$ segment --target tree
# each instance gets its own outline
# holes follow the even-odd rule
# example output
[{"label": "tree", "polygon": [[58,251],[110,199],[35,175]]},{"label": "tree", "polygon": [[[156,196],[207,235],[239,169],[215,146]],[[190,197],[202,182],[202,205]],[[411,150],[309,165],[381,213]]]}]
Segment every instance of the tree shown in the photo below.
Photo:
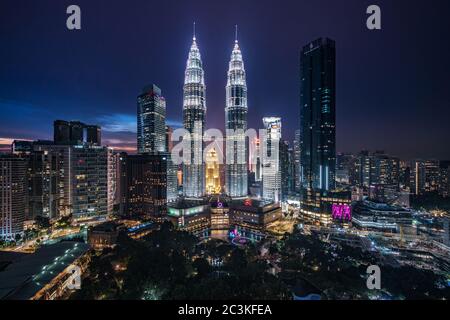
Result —
[{"label": "tree", "polygon": [[35,221],[38,227],[42,229],[49,228],[50,226],[50,222],[48,217],[41,216],[37,216],[35,219]]},{"label": "tree", "polygon": [[193,266],[195,270],[196,270],[199,277],[203,277],[209,274],[212,270],[212,269],[207,260],[203,258],[198,258],[193,262]]}]

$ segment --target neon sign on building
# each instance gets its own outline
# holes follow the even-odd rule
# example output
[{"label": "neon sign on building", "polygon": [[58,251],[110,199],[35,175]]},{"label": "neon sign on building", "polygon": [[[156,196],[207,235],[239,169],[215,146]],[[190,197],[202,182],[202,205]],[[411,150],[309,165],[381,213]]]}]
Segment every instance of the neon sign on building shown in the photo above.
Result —
[{"label": "neon sign on building", "polygon": [[335,219],[343,220],[347,221],[351,221],[352,217],[351,210],[351,206],[346,204],[340,204],[342,205],[337,204],[333,204],[332,207],[332,218]]}]

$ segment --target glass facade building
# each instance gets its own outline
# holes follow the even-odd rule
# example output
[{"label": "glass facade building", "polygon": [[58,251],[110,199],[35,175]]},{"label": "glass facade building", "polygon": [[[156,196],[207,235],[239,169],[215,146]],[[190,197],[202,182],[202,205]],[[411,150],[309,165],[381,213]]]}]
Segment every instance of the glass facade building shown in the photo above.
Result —
[{"label": "glass facade building", "polygon": [[248,180],[247,175],[248,169],[247,165],[248,155],[245,133],[247,129],[247,114],[248,110],[247,101],[247,94],[246,75],[241,51],[237,40],[236,39],[229,64],[227,84],[226,87],[225,129],[227,130],[226,137],[226,171],[225,182],[227,194],[232,197],[243,197],[248,195]]},{"label": "glass facade building", "polygon": [[303,47],[300,60],[301,68],[301,83],[300,98],[301,108],[300,117],[301,139],[300,145],[301,155],[301,166],[302,188],[327,191],[335,189],[336,143],[335,118],[335,44],[333,40],[320,38]]},{"label": "glass facade building", "polygon": [[137,115],[137,130],[138,152],[141,153],[145,153],[166,152],[166,127],[165,123],[166,117],[166,103],[164,97],[161,96],[161,90],[154,84],[143,89],[142,94],[137,97],[137,106],[138,110]]},{"label": "glass facade building", "polygon": [[263,199],[275,202],[281,201],[281,179],[279,146],[281,139],[281,118],[277,117],[263,117],[264,128],[266,131],[262,141],[262,177],[263,191],[262,193]]},{"label": "glass facade building", "polygon": [[183,164],[183,193],[186,197],[197,198],[205,195],[205,167],[203,159],[203,152],[204,148],[203,141],[203,136],[205,128],[206,114],[207,108],[206,108],[204,72],[200,52],[196,42],[196,38],[194,35],[192,44],[190,49],[186,66],[183,93],[183,127],[190,133],[191,143],[190,161]]}]

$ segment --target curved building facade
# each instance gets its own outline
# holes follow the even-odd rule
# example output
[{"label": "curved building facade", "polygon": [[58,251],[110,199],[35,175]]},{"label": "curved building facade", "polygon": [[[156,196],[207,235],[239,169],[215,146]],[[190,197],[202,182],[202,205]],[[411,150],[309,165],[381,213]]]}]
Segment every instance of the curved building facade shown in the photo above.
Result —
[{"label": "curved building facade", "polygon": [[244,197],[248,195],[247,164],[248,155],[247,148],[247,143],[245,137],[245,132],[247,129],[247,112],[248,114],[246,76],[242,54],[237,39],[236,39],[229,64],[228,77],[226,88],[225,129],[227,130],[226,135],[227,142],[226,147],[226,172],[225,176],[226,190],[227,194],[232,197]]},{"label": "curved building facade", "polygon": [[196,42],[196,38],[194,35],[192,44],[190,49],[185,72],[185,78],[183,92],[183,122],[184,128],[191,134],[191,143],[190,162],[183,165],[183,196],[197,198],[205,195],[205,168],[203,158],[203,135],[205,126],[206,108],[204,72],[200,52]]}]

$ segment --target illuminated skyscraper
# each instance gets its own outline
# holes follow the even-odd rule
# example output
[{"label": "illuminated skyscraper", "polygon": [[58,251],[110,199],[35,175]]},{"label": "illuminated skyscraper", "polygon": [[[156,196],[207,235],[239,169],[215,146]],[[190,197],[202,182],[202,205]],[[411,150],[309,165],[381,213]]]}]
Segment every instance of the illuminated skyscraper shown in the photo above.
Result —
[{"label": "illuminated skyscraper", "polygon": [[155,85],[150,85],[152,86],[145,87],[137,99],[137,130],[138,152],[139,154],[148,153],[166,152],[166,128],[165,124],[166,118],[166,103],[164,97],[161,96],[161,90]]},{"label": "illuminated skyscraper", "polygon": [[255,138],[250,142],[249,146],[250,146],[249,150],[250,172],[254,173],[255,175],[255,181],[261,181],[262,177],[261,168],[261,163],[260,146],[260,142],[259,138]]},{"label": "illuminated skyscraper", "polygon": [[196,42],[195,29],[194,32],[193,41],[189,53],[185,73],[185,77],[183,95],[183,122],[184,128],[191,134],[191,146],[190,159],[189,163],[184,163],[183,168],[183,192],[186,197],[192,197],[196,198],[201,197],[205,194],[205,168],[203,160],[203,136],[205,125],[206,109],[204,72],[200,52]]},{"label": "illuminated skyscraper", "polygon": [[281,136],[281,118],[277,117],[263,117],[264,128],[266,131],[262,141],[262,162],[263,198],[277,202],[281,201],[281,177],[280,166],[279,147]]},{"label": "illuminated skyscraper", "polygon": [[155,221],[162,221],[167,212],[167,164],[168,162],[165,154],[142,154],[138,155],[131,155],[125,156],[126,168],[126,175],[124,195],[126,199],[126,204],[124,210],[124,214],[128,216],[148,217]]},{"label": "illuminated skyscraper", "polygon": [[16,236],[23,234],[26,207],[27,191],[27,180],[26,176],[27,172],[27,159],[9,155],[0,155],[0,239],[15,240]]},{"label": "illuminated skyscraper", "polygon": [[301,53],[301,90],[300,94],[301,110],[301,141],[300,145],[301,155],[302,188],[326,191],[335,189],[336,138],[335,123],[335,44],[333,40],[320,38],[304,46]]},{"label": "illuminated skyscraper", "polygon": [[296,130],[295,132],[294,147],[294,159],[295,165],[294,163],[295,169],[295,190],[296,192],[300,192],[301,188],[301,164],[300,166],[301,161],[300,160],[301,156],[300,141],[300,137],[301,135],[300,130]]},{"label": "illuminated skyscraper", "polygon": [[241,51],[238,43],[236,31],[236,39],[229,64],[228,77],[226,88],[226,104],[225,113],[226,119],[225,127],[228,131],[226,135],[227,142],[226,155],[226,191],[230,197],[242,197],[247,196],[248,192],[247,182],[247,161],[248,157],[247,150],[247,145],[245,137],[245,132],[247,129],[247,114],[248,110],[247,101],[247,94],[246,75]]}]

